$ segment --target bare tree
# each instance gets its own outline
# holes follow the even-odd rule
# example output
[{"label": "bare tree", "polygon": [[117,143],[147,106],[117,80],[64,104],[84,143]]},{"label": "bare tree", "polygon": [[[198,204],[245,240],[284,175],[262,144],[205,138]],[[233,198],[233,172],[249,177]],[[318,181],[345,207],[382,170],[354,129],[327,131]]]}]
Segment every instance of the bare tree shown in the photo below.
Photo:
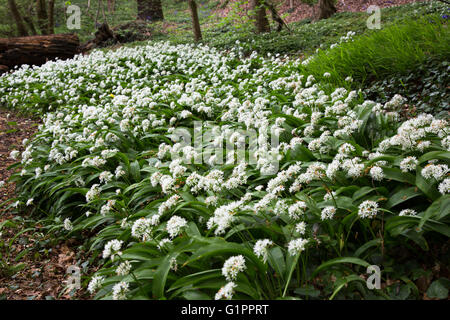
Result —
[{"label": "bare tree", "polygon": [[270,32],[270,26],[267,17],[266,13],[266,9],[262,0],[250,0],[250,9],[254,12],[255,26],[258,34],[259,33]]},{"label": "bare tree", "polygon": [[335,0],[319,0],[319,12],[317,18],[318,20],[322,19],[326,19],[330,17],[335,14],[337,10],[335,6]]},{"label": "bare tree", "polygon": [[197,42],[201,40],[202,38],[199,20],[198,15],[197,5],[195,1],[196,0],[188,0],[188,2],[191,13],[193,27],[194,37],[195,42]]},{"label": "bare tree", "polygon": [[278,13],[275,6],[271,1],[272,0],[262,0],[263,3],[266,8],[271,12],[272,20],[276,22],[278,24],[277,29],[277,30],[279,33],[282,29],[284,25],[288,31],[291,31],[287,24],[285,22]]},{"label": "bare tree", "polygon": [[13,17],[17,26],[19,36],[28,36],[28,33],[23,22],[22,17],[19,11],[15,2],[15,0],[8,0],[8,4],[11,11]]},{"label": "bare tree", "polygon": [[163,14],[161,0],[137,0],[138,13],[137,18],[144,21],[148,20],[153,21],[157,21],[164,20],[164,16]]},{"label": "bare tree", "polygon": [[115,12],[115,0],[108,0],[107,2],[108,12],[113,13]]},{"label": "bare tree", "polygon": [[50,34],[54,34],[54,8],[55,0],[49,0],[48,5],[48,33]]},{"label": "bare tree", "polygon": [[43,35],[48,34],[48,16],[46,8],[46,1],[44,0],[36,0],[36,10],[38,22],[38,25],[40,30]]}]

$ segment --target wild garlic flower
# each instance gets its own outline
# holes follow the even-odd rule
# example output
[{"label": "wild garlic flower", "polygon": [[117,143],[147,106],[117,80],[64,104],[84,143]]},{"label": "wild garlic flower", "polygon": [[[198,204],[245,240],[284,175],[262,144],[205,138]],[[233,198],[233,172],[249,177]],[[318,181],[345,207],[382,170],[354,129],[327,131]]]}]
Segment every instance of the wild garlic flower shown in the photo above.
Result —
[{"label": "wild garlic flower", "polygon": [[429,164],[423,168],[421,172],[422,176],[427,179],[429,179],[433,178],[438,181],[442,180],[447,174],[449,170],[448,166],[444,164],[439,164],[435,165],[433,164]]},{"label": "wild garlic flower", "polygon": [[288,251],[290,255],[294,256],[300,253],[305,250],[307,242],[309,241],[307,239],[299,238],[297,239],[291,240],[288,244]]},{"label": "wild garlic flower", "polygon": [[74,228],[73,227],[71,220],[68,218],[67,217],[64,221],[64,229],[68,231],[70,231]]},{"label": "wild garlic flower", "polygon": [[268,239],[264,239],[262,240],[258,240],[255,244],[253,250],[256,256],[257,256],[263,259],[264,263],[265,262],[267,261],[268,254],[268,250],[267,248],[273,245],[273,241],[272,241]]},{"label": "wild garlic flower", "polygon": [[172,216],[170,220],[168,221],[166,226],[166,230],[169,234],[170,238],[172,239],[178,235],[179,235],[181,231],[187,224],[187,220],[181,217],[177,216]]},{"label": "wild garlic flower", "polygon": [[226,260],[223,266],[222,271],[222,275],[228,280],[226,281],[231,281],[236,279],[239,272],[241,272],[245,271],[246,267],[245,263],[245,259],[243,255],[239,255],[237,256],[233,256]]},{"label": "wild garlic flower", "polygon": [[418,213],[414,210],[410,209],[406,209],[402,210],[399,214],[399,216],[416,216],[417,214]]},{"label": "wild garlic flower", "polygon": [[359,209],[358,214],[361,218],[373,218],[377,215],[378,211],[378,202],[368,200],[363,202],[359,205]]},{"label": "wild garlic flower", "polygon": [[306,222],[302,221],[298,223],[297,223],[295,227],[295,231],[301,235],[304,235],[306,231]]},{"label": "wild garlic flower", "polygon": [[328,206],[323,209],[322,208],[321,215],[321,219],[323,220],[332,219],[334,216],[336,212],[336,208],[332,206]]},{"label": "wild garlic flower", "polygon": [[303,201],[298,201],[288,207],[288,212],[290,217],[295,220],[295,219],[299,219],[305,212],[305,211],[307,208],[307,204]]},{"label": "wild garlic flower", "polygon": [[127,260],[126,260],[120,264],[119,265],[116,270],[116,274],[120,276],[123,276],[128,275],[131,269],[131,263]]},{"label": "wild garlic flower", "polygon": [[10,154],[10,158],[14,160],[18,160],[17,159],[20,154],[20,151],[16,150],[13,150]]},{"label": "wild garlic flower", "polygon": [[94,276],[90,279],[92,280],[89,282],[87,290],[92,294],[99,289],[100,289],[105,279],[105,277],[103,276]]},{"label": "wild garlic flower", "polygon": [[122,240],[110,240],[105,246],[102,255],[104,259],[106,259],[111,256],[111,260],[114,260],[115,255],[121,255],[121,249],[123,242]]},{"label": "wild garlic flower", "polygon": [[168,238],[164,238],[160,240],[157,246],[157,247],[160,251],[165,248],[167,248],[168,244],[172,243],[172,240]]},{"label": "wild garlic flower", "polygon": [[384,177],[383,169],[381,167],[375,166],[370,169],[370,175],[373,179],[377,181],[381,181]]},{"label": "wild garlic flower", "polygon": [[100,195],[100,185],[98,184],[93,184],[90,189],[86,194],[86,201],[89,202],[93,201],[96,198]]},{"label": "wild garlic flower", "polygon": [[158,209],[158,214],[161,215],[168,211],[177,204],[177,203],[180,198],[180,196],[178,195],[174,195],[169,198],[169,199],[162,203]]},{"label": "wild garlic flower", "polygon": [[113,300],[126,300],[127,298],[127,294],[129,291],[129,285],[127,282],[123,282],[123,281],[114,285],[112,289],[112,294]]},{"label": "wild garlic flower", "polygon": [[141,240],[142,241],[148,241],[152,239],[152,230],[154,225],[151,218],[140,218],[135,221],[131,229],[131,235],[136,238]]},{"label": "wild garlic flower", "polygon": [[215,296],[215,300],[219,300],[223,299],[230,300],[232,299],[234,293],[234,289],[237,285],[233,282],[228,282],[225,286],[221,287]]},{"label": "wild garlic flower", "polygon": [[416,165],[418,164],[416,157],[410,156],[405,158],[400,162],[400,169],[404,172],[412,171],[416,169]]},{"label": "wild garlic flower", "polygon": [[444,195],[450,193],[450,178],[446,178],[440,183],[438,189],[440,193]]}]

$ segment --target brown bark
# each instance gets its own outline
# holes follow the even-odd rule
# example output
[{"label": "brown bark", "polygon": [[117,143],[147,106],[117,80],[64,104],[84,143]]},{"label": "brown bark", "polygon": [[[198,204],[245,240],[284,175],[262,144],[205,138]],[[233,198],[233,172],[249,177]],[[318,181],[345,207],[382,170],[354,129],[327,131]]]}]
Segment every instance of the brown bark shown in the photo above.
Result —
[{"label": "brown bark", "polygon": [[24,15],[23,18],[26,23],[28,27],[31,32],[31,35],[37,35],[37,32],[32,19],[30,16]]},{"label": "brown bark", "polygon": [[0,75],[1,75],[9,71],[9,68],[8,67],[4,65],[0,65]]},{"label": "brown bark", "polygon": [[115,9],[115,0],[108,0],[107,2],[108,12],[113,13],[114,13]]},{"label": "brown bark", "polygon": [[195,43],[201,40],[202,38],[199,20],[198,15],[197,6],[195,0],[188,0],[188,3],[190,8],[192,20],[194,36]]},{"label": "brown bark", "polygon": [[50,34],[54,34],[54,4],[55,0],[49,0],[48,5],[49,5],[48,12],[48,33]]},{"label": "brown bark", "polygon": [[336,6],[335,8],[334,0],[319,0],[319,12],[317,18],[317,20],[326,19],[330,17],[336,13],[337,11]]},{"label": "brown bark", "polygon": [[11,38],[0,38],[0,64],[12,68],[17,65],[27,64],[32,65],[43,65],[46,61],[58,58],[64,59],[71,58],[78,53],[79,41],[77,34],[58,34],[56,35],[45,35]]},{"label": "brown bark", "polygon": [[97,47],[99,47],[105,42],[113,38],[114,42],[118,42],[118,40],[116,36],[112,30],[110,28],[107,23],[103,23],[98,29],[95,34],[95,38],[87,42],[80,46],[80,52],[86,52]]},{"label": "brown bark", "polygon": [[255,16],[254,15],[255,22],[255,26],[258,34],[259,33],[270,32],[270,27],[266,14],[266,10],[261,0],[250,0],[250,7],[252,11],[253,9]]},{"label": "brown bark", "polygon": [[38,23],[39,28],[42,34],[44,35],[48,34],[48,17],[46,7],[46,1],[44,0],[36,0],[36,8]]},{"label": "brown bark", "polygon": [[278,24],[277,29],[277,30],[279,33],[282,29],[284,25],[289,32],[290,30],[288,26],[285,22],[280,16],[277,11],[274,4],[269,0],[263,0],[264,5],[268,8],[271,13],[272,19],[274,21]]},{"label": "brown bark", "polygon": [[147,21],[159,21],[164,20],[164,16],[163,14],[161,0],[137,0],[138,13],[137,18],[137,19]]},{"label": "brown bark", "polygon": [[11,13],[15,21],[18,31],[19,36],[26,36],[29,34],[28,33],[23,22],[21,15],[14,0],[8,0],[8,4],[11,11]]}]

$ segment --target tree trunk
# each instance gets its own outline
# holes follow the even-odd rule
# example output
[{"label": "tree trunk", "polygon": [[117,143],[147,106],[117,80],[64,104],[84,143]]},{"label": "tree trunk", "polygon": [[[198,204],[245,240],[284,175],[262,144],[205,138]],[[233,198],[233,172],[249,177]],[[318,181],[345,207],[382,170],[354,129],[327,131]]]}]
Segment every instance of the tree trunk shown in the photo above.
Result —
[{"label": "tree trunk", "polygon": [[29,34],[28,33],[23,22],[21,15],[14,0],[8,0],[8,4],[10,8],[11,12],[17,26],[19,36],[26,36]]},{"label": "tree trunk", "polygon": [[48,14],[48,33],[50,34],[54,34],[54,4],[55,0],[49,0],[48,5],[49,3]]},{"label": "tree trunk", "polygon": [[114,43],[118,42],[118,40],[116,36],[107,23],[103,23],[98,29],[95,33],[95,38],[83,44],[79,47],[80,52],[84,53],[88,51],[97,47],[101,47],[104,43],[108,41],[113,40]]},{"label": "tree trunk", "polygon": [[149,21],[159,21],[164,20],[163,12],[162,9],[161,0],[137,0],[138,14],[137,18],[140,20]]},{"label": "tree trunk", "polygon": [[33,22],[31,16],[24,15],[23,18],[26,23],[27,24],[30,31],[31,31],[31,35],[36,35],[38,34]]},{"label": "tree trunk", "polygon": [[114,13],[115,9],[115,0],[108,0],[107,2],[108,12],[110,13]]},{"label": "tree trunk", "polygon": [[254,15],[255,22],[255,26],[258,34],[259,33],[270,32],[270,27],[266,14],[266,10],[264,6],[263,5],[262,1],[258,0],[250,0],[250,7],[252,11],[253,9],[255,16]]},{"label": "tree trunk", "polygon": [[201,40],[202,38],[201,32],[198,15],[197,6],[195,0],[188,0],[188,3],[190,8],[192,20],[194,36],[195,43]]},{"label": "tree trunk", "polygon": [[274,21],[278,24],[277,29],[278,32],[280,32],[284,26],[290,31],[289,27],[287,25],[283,19],[281,18],[276,9],[274,4],[269,0],[262,0],[262,2],[264,5],[264,6],[268,8],[271,13],[272,19]]},{"label": "tree trunk", "polygon": [[36,0],[36,8],[38,23],[39,28],[42,34],[44,35],[48,34],[48,17],[46,8],[46,4],[45,0]]},{"label": "tree trunk", "polygon": [[27,64],[32,65],[42,65],[47,61],[57,58],[64,59],[71,58],[78,53],[79,41],[77,34],[59,34],[57,35],[44,35],[13,38],[0,38],[0,64],[12,68],[17,65]]},{"label": "tree trunk", "polygon": [[337,10],[334,4],[334,0],[319,0],[319,13],[317,19],[317,20],[326,19],[330,17],[335,14]]}]

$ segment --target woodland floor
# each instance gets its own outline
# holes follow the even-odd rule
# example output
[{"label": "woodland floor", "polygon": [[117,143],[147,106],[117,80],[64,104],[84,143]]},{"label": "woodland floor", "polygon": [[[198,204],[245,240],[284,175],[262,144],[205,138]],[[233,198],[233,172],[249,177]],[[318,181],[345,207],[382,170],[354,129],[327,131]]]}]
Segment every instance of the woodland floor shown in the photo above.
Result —
[{"label": "woodland floor", "polygon": [[[0,225],[7,220],[11,221],[15,226],[4,228],[0,233],[0,243],[4,242],[4,247],[0,247],[1,258],[0,263],[0,299],[26,299],[30,300],[39,299],[62,299],[81,298],[81,293],[66,292],[65,287],[65,280],[69,277],[66,273],[67,267],[75,263],[74,243],[61,243],[51,247],[45,246],[48,241],[44,233],[40,231],[41,226],[35,224],[25,215],[20,216],[5,208],[10,203],[4,203],[15,197],[15,187],[12,182],[0,190],[0,203],[6,206],[0,205]],[[0,181],[7,181],[13,171],[7,168],[15,162],[8,156],[13,149],[23,151],[22,140],[31,138],[37,130],[39,120],[17,114],[9,110],[0,109]],[[17,264],[21,270],[13,275],[7,268]],[[16,257],[25,250],[28,252],[16,262]]]}]

